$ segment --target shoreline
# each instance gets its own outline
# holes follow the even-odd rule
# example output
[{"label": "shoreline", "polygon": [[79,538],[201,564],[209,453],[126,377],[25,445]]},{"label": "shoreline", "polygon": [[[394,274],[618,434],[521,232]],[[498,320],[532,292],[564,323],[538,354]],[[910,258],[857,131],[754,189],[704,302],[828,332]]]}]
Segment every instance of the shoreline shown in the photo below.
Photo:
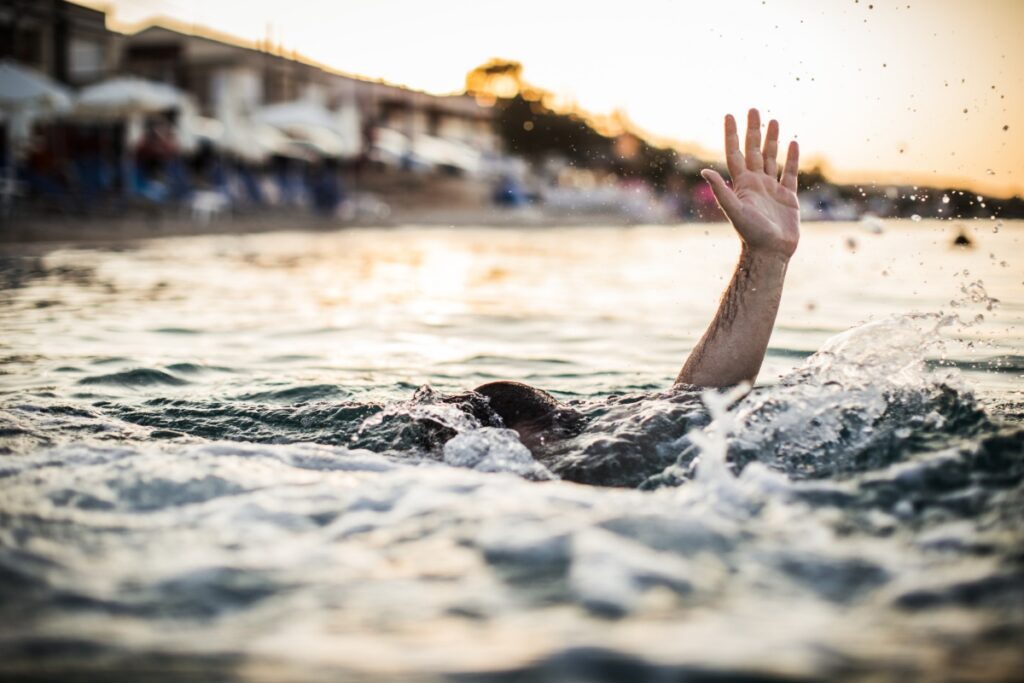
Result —
[{"label": "shoreline", "polygon": [[[135,212],[121,217],[31,216],[0,223],[0,252],[6,252],[74,245],[112,245],[172,237],[233,236],[279,232],[326,233],[351,229],[425,227],[473,228],[478,227],[518,229],[580,227],[625,227],[646,225],[721,226],[725,221],[695,221],[691,220],[661,221],[642,220],[619,212],[576,212],[554,211],[531,207],[513,209],[469,207],[447,209],[402,207],[393,211],[385,218],[362,216],[350,219],[320,217],[307,213],[283,210],[219,217],[208,223],[197,222],[185,214],[145,216]],[[979,219],[941,220],[948,227],[950,236],[965,228],[975,234],[990,223]],[[916,226],[905,218],[882,219],[892,223],[891,228]],[[805,221],[805,224],[833,223],[833,221]],[[1010,223],[1022,223],[1009,218]]]},{"label": "shoreline", "polygon": [[435,227],[500,227],[515,228],[593,226],[622,227],[647,223],[620,213],[579,213],[551,212],[530,207],[523,209],[397,209],[385,218],[359,217],[348,219],[321,217],[300,212],[275,211],[219,217],[207,223],[196,221],[185,215],[133,215],[118,217],[33,216],[0,223],[0,249],[23,246],[74,243],[112,243],[169,237],[191,237],[209,235],[242,235],[284,231],[323,232],[363,228],[397,228],[412,225]]}]

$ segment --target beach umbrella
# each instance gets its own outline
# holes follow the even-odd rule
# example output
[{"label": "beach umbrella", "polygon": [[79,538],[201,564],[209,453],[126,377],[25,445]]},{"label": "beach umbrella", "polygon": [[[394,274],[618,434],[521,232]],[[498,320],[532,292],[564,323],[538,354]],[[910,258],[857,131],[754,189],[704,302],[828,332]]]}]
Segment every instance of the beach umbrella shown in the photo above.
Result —
[{"label": "beach umbrella", "polygon": [[254,113],[256,121],[274,126],[308,146],[322,156],[333,157],[352,157],[358,155],[360,148],[360,142],[358,131],[354,134],[350,130],[343,130],[339,125],[340,121],[337,115],[315,101],[297,100],[266,106]]},{"label": "beach umbrella", "polygon": [[178,130],[179,146],[184,150],[191,152],[195,150],[201,142],[208,143],[215,147],[220,147],[225,137],[225,128],[222,122],[216,119],[197,115],[190,115],[180,120]]},{"label": "beach umbrella", "polygon": [[424,158],[415,150],[411,139],[406,134],[391,128],[381,127],[375,127],[370,152],[370,158],[381,163],[391,166],[402,166],[417,169],[430,169],[433,164]]},{"label": "beach umbrella", "polygon": [[338,158],[350,155],[350,145],[333,129],[320,126],[311,126],[295,125],[284,129],[293,141],[310,149],[318,155],[324,157]]},{"label": "beach umbrella", "polygon": [[69,110],[72,100],[68,90],[40,72],[6,59],[0,62],[0,111],[7,123],[7,174],[0,188],[4,215],[10,212],[15,190],[14,175],[15,150],[29,138],[33,120],[48,115]]},{"label": "beach umbrella", "polygon": [[363,150],[363,138],[361,117],[355,102],[347,102],[340,107],[335,115],[335,127],[346,145],[346,149],[342,156],[349,157],[357,157]]},{"label": "beach umbrella", "polygon": [[458,169],[468,174],[474,175],[480,173],[482,166],[482,154],[468,145],[451,139],[421,134],[416,137],[412,145],[414,154],[431,164],[438,166],[446,166]]},{"label": "beach umbrella", "polygon": [[248,147],[255,146],[265,156],[274,155],[298,159],[308,160],[309,156],[294,139],[279,129],[269,124],[261,123],[253,123],[249,130]]},{"label": "beach umbrella", "polygon": [[222,121],[222,134],[216,139],[211,141],[217,149],[229,153],[242,160],[258,163],[265,161],[269,156],[279,156],[305,160],[310,156],[300,142],[279,129],[269,124],[256,122],[247,118],[231,117],[230,121]]},{"label": "beach umbrella", "polygon": [[308,126],[332,129],[335,122],[330,111],[318,103],[305,100],[297,100],[275,104],[260,108],[255,115],[256,120],[281,128],[286,128],[292,126]]},{"label": "beach umbrella", "polygon": [[0,109],[7,113],[30,109],[39,112],[59,112],[69,110],[72,101],[69,90],[40,72],[6,59],[0,61]]},{"label": "beach umbrella", "polygon": [[[183,92],[169,85],[133,77],[117,77],[86,87],[80,91],[75,110],[76,116],[89,119],[126,119],[124,151],[122,155],[122,177],[127,180],[132,174],[131,149],[143,133],[143,122],[146,115],[174,109],[183,110],[188,100]],[[130,192],[130,183],[125,180],[124,185],[125,194]]]},{"label": "beach umbrella", "polygon": [[122,118],[140,114],[146,114],[181,108],[186,100],[185,94],[176,88],[166,84],[133,77],[120,77],[107,80],[82,89],[77,100],[76,113],[82,116]]}]

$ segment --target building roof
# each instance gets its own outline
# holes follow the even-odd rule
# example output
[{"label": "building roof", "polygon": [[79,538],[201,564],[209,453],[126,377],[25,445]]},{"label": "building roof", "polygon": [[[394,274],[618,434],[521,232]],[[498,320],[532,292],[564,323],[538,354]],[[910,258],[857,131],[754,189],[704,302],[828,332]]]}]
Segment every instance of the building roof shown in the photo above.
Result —
[{"label": "building roof", "polygon": [[267,59],[292,66],[314,70],[325,75],[324,84],[329,87],[345,83],[366,95],[378,99],[421,108],[440,110],[461,116],[484,119],[492,117],[492,110],[479,104],[473,97],[463,93],[438,95],[387,82],[381,79],[373,79],[348,73],[328,65],[305,57],[295,51],[285,51],[282,47],[266,44],[262,41],[250,41],[199,25],[187,25],[172,19],[160,17],[138,26],[124,36],[127,46],[157,43],[168,40],[189,41],[204,46],[187,56],[189,60],[213,62],[229,59],[259,59],[265,64]]}]

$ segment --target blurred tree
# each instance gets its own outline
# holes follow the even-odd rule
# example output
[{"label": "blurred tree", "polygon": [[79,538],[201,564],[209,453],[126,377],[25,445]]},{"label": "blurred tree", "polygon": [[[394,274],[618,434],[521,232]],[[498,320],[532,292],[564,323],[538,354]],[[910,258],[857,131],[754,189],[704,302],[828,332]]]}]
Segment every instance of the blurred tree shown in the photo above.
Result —
[{"label": "blurred tree", "polygon": [[466,92],[480,98],[493,101],[501,99],[507,99],[517,96],[523,89],[524,83],[522,79],[522,64],[515,61],[493,58],[487,62],[475,68],[467,74],[465,87]]},{"label": "blurred tree", "polygon": [[[608,125],[573,107],[559,112],[558,98],[551,93],[528,83],[523,77],[523,65],[518,61],[494,58],[470,71],[466,77],[466,91],[483,103],[496,108],[495,125],[507,151],[521,156],[539,167],[552,158],[578,168],[645,181],[658,192],[676,196],[683,207],[702,202],[695,193],[705,186],[698,171],[709,164],[670,147],[658,147],[634,130],[624,113],[616,111]],[[861,185],[836,185],[828,179],[825,168],[820,163],[801,170],[799,185],[800,192],[819,193],[823,191],[834,199],[865,206],[871,198],[890,203],[891,208],[883,211],[904,216],[926,211],[921,202],[910,199],[909,192],[887,199],[885,189],[873,187],[867,190]],[[947,188],[950,199],[942,217],[965,217],[982,214],[1007,217],[1024,215],[1024,202],[1019,198],[989,203],[985,212],[975,194]],[[693,217],[716,220],[722,217],[711,205],[694,210]]]},{"label": "blurred tree", "polygon": [[549,92],[531,85],[523,77],[523,68],[520,62],[498,58],[494,58],[470,71],[466,78],[466,91],[481,101],[497,108],[496,125],[507,150],[539,164],[550,158],[562,159],[575,167],[614,173],[620,177],[631,177],[646,180],[659,190],[664,189],[669,177],[682,177],[690,184],[697,178],[696,171],[684,172],[679,165],[679,153],[675,149],[657,147],[631,131],[625,113],[617,112],[613,117],[613,135],[600,131],[582,113],[575,111],[557,111],[548,105],[557,99]]}]

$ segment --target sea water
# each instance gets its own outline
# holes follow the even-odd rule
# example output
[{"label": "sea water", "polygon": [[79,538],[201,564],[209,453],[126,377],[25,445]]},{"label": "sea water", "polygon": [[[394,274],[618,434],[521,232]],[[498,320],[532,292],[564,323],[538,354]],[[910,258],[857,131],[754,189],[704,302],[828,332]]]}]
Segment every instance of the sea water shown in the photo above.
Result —
[{"label": "sea water", "polygon": [[[726,225],[563,229],[405,228],[154,239],[121,245],[4,248],[0,296],[0,677],[129,680],[1013,680],[1024,667],[1024,272],[1022,223],[980,220],[967,225],[975,246],[955,249],[953,223],[889,221],[880,235],[851,224],[806,224],[758,387],[718,394],[671,384],[712,314],[738,252]],[[527,446],[470,389],[496,379],[515,379],[549,390],[575,415],[574,428]]]}]

